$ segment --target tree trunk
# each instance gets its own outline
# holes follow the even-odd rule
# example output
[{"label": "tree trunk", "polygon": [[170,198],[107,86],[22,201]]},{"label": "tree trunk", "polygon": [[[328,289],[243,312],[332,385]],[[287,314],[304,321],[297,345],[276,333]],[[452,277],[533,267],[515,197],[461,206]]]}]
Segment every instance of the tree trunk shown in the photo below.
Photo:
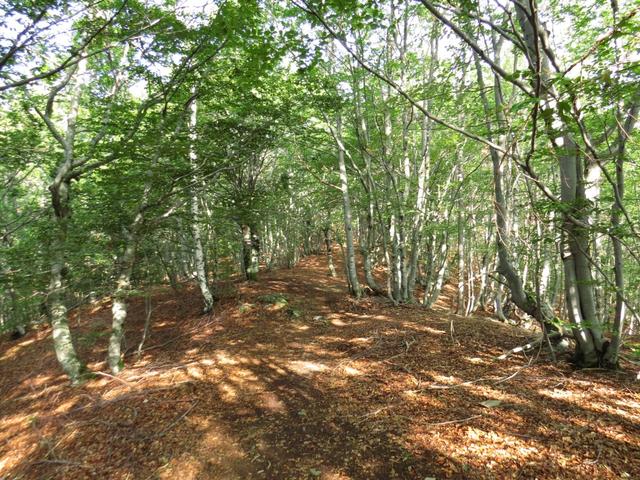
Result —
[{"label": "tree trunk", "polygon": [[[51,317],[53,344],[57,359],[74,385],[82,381],[86,368],[77,355],[73,342],[67,315],[67,308],[65,304],[67,266],[65,260],[67,245],[68,224],[71,216],[70,195],[71,174],[73,170],[75,134],[80,101],[86,68],[86,59],[79,61],[76,73],[76,81],[72,84],[71,100],[67,120],[66,130],[64,138],[59,138],[64,150],[64,159],[57,169],[55,177],[49,188],[53,209],[53,221],[51,265],[51,277],[48,292],[49,310]],[[54,130],[46,112],[44,117],[50,129]]]},{"label": "tree trunk", "polygon": [[241,225],[243,240],[243,247],[242,251],[243,259],[243,264],[246,280],[252,281],[256,281],[259,271],[259,238],[257,234],[251,226],[247,224]]},{"label": "tree trunk", "polygon": [[344,147],[341,136],[341,130],[342,124],[340,115],[338,114],[336,128],[336,138],[338,145],[338,156],[340,183],[340,188],[342,193],[346,248],[346,271],[347,271],[350,293],[358,299],[361,295],[361,290],[357,275],[353,234],[351,205],[348,188],[348,181],[346,169]]},{"label": "tree trunk", "polygon": [[[127,299],[131,282],[131,276],[135,259],[137,244],[137,236],[134,228],[134,231],[125,230],[125,248],[118,261],[117,283],[112,302],[112,325],[108,348],[107,362],[112,373],[116,375],[122,370],[124,363],[121,357],[121,347],[124,337],[124,325],[127,315]],[[134,227],[137,219],[143,215],[138,213],[134,222]]]},{"label": "tree trunk", "polygon": [[585,167],[577,144],[571,134],[566,113],[562,112],[555,100],[558,96],[549,77],[550,68],[549,60],[540,43],[540,30],[536,27],[541,24],[537,11],[532,12],[528,5],[516,4],[517,17],[523,32],[528,55],[533,64],[532,69],[537,65],[540,72],[535,79],[542,98],[542,109],[546,130],[559,161],[561,192],[560,199],[564,207],[563,214],[562,256],[565,278],[565,293],[568,312],[577,346],[576,361],[581,366],[591,367],[600,365],[603,352],[603,344],[601,322],[596,312],[594,290],[589,253],[589,226],[590,209],[595,198],[588,198],[585,188]]},{"label": "tree trunk", "polygon": [[[190,119],[189,124],[191,141],[189,155],[192,171],[193,169],[193,184],[190,197],[192,220],[191,227],[194,244],[194,254],[196,277],[204,302],[203,309],[203,313],[207,313],[211,311],[213,307],[214,299],[209,287],[206,273],[204,252],[199,222],[200,215],[199,210],[199,204],[198,187],[200,184],[197,172],[197,154],[195,148],[195,142],[197,138],[196,125],[197,127],[197,100],[194,98],[189,105],[190,109]],[[191,94],[196,94],[194,89]]]},{"label": "tree trunk", "polygon": [[328,227],[323,228],[324,238],[328,263],[329,275],[332,277],[336,277],[336,272],[333,260],[333,249],[330,228]]}]

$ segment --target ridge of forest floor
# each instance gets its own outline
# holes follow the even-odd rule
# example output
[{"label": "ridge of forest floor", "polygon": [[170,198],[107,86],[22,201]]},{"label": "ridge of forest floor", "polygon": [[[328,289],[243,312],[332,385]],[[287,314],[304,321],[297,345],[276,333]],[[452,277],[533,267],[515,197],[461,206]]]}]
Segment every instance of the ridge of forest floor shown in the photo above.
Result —
[{"label": "ridge of forest floor", "polygon": [[[144,298],[132,298],[128,320],[126,369],[118,378],[102,373],[79,387],[71,388],[56,363],[47,326],[33,331],[19,341],[2,340],[0,352],[0,479],[96,478],[145,479],[475,479],[640,478],[640,387],[630,372],[575,371],[565,362],[554,365],[517,356],[498,362],[496,356],[526,341],[529,332],[482,317],[463,318],[446,312],[446,298],[436,310],[392,305],[375,296],[356,301],[347,298],[343,279],[328,277],[325,257],[309,256],[295,268],[261,273],[259,282],[228,282],[218,285],[220,299],[211,315],[200,315],[199,293],[191,286],[177,293],[160,287],[152,295],[152,329],[139,360],[135,353],[145,320]],[[111,304],[106,301],[76,310],[71,320],[80,353],[93,371],[103,371]],[[273,294],[283,294],[288,301],[273,301]]]}]

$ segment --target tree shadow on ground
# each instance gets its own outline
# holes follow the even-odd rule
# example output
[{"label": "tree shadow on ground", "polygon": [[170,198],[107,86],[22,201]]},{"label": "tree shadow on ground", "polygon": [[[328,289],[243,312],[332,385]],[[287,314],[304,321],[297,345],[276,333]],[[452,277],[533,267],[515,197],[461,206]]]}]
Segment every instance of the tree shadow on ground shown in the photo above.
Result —
[{"label": "tree shadow on ground", "polygon": [[[284,478],[369,479],[618,478],[626,472],[632,478],[640,474],[639,388],[624,379],[573,372],[567,367],[531,364],[519,357],[496,363],[495,356],[519,342],[524,332],[484,319],[469,319],[429,313],[414,307],[394,308],[379,301],[351,302],[344,300],[342,282],[319,273],[323,259],[311,258],[298,271],[272,271],[256,283],[242,284],[218,304],[213,316],[200,316],[198,295],[192,289],[153,297],[158,310],[149,344],[139,360],[128,356],[129,367],[118,379],[102,376],[78,388],[68,388],[52,356],[47,332],[32,332],[11,357],[10,349],[3,355],[0,414],[0,473],[8,478],[154,478],[209,479]],[[302,313],[294,318],[286,311],[256,301],[257,296],[282,291]],[[128,337],[138,341],[145,313],[140,299],[132,303]],[[82,351],[94,370],[102,368],[103,348],[97,344]],[[500,400],[501,405],[486,409],[480,403],[489,399]],[[90,314],[92,325],[105,313],[106,308]]]}]

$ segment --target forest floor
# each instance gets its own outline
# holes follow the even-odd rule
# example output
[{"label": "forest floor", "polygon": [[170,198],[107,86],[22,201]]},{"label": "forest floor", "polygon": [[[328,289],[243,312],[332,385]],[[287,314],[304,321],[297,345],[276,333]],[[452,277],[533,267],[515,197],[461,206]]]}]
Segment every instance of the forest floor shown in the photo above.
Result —
[{"label": "forest floor", "polygon": [[[218,286],[221,299],[212,315],[199,315],[199,293],[188,287],[179,293],[159,288],[152,294],[152,330],[139,359],[135,352],[145,321],[144,299],[133,298],[127,326],[127,369],[117,378],[101,373],[80,387],[70,387],[55,361],[48,327],[32,331],[19,341],[2,340],[0,354],[0,479],[94,478],[129,479],[595,479],[640,478],[640,382],[634,382],[635,372],[574,371],[568,363],[556,364],[515,355],[504,361],[495,360],[503,351],[526,342],[529,332],[482,317],[462,318],[447,312],[446,299],[431,312],[414,306],[393,307],[380,298],[348,300],[343,280],[328,277],[324,257],[306,257],[296,269],[264,272],[256,283],[231,282]],[[72,322],[81,355],[94,371],[106,371],[104,360],[110,312],[108,301],[75,311]],[[289,301],[279,301],[272,294],[284,294]]]}]

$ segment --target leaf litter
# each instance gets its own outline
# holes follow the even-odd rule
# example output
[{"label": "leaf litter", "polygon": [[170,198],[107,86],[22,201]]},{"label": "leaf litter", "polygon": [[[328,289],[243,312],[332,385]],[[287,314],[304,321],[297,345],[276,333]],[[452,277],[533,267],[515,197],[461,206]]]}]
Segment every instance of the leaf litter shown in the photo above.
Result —
[{"label": "leaf litter", "polygon": [[[394,307],[378,296],[356,301],[347,298],[343,279],[327,277],[324,257],[306,257],[298,267],[262,273],[258,282],[229,281],[218,289],[224,294],[211,315],[200,316],[197,290],[187,286],[178,293],[162,288],[154,289],[152,329],[140,357],[127,354],[125,371],[116,378],[104,372],[110,308],[108,302],[82,310],[71,322],[76,336],[99,339],[77,345],[92,370],[102,372],[78,388],[69,387],[54,358],[48,328],[37,329],[18,341],[3,340],[0,361],[0,478],[29,479],[252,479],[475,479],[640,478],[640,391],[634,372],[573,371],[569,365],[515,356],[496,362],[501,353],[527,340],[528,332],[482,317],[463,318],[448,313],[446,294],[435,311],[413,306]],[[145,316],[143,298],[132,300],[126,334],[128,352],[134,352],[143,332]]]}]

